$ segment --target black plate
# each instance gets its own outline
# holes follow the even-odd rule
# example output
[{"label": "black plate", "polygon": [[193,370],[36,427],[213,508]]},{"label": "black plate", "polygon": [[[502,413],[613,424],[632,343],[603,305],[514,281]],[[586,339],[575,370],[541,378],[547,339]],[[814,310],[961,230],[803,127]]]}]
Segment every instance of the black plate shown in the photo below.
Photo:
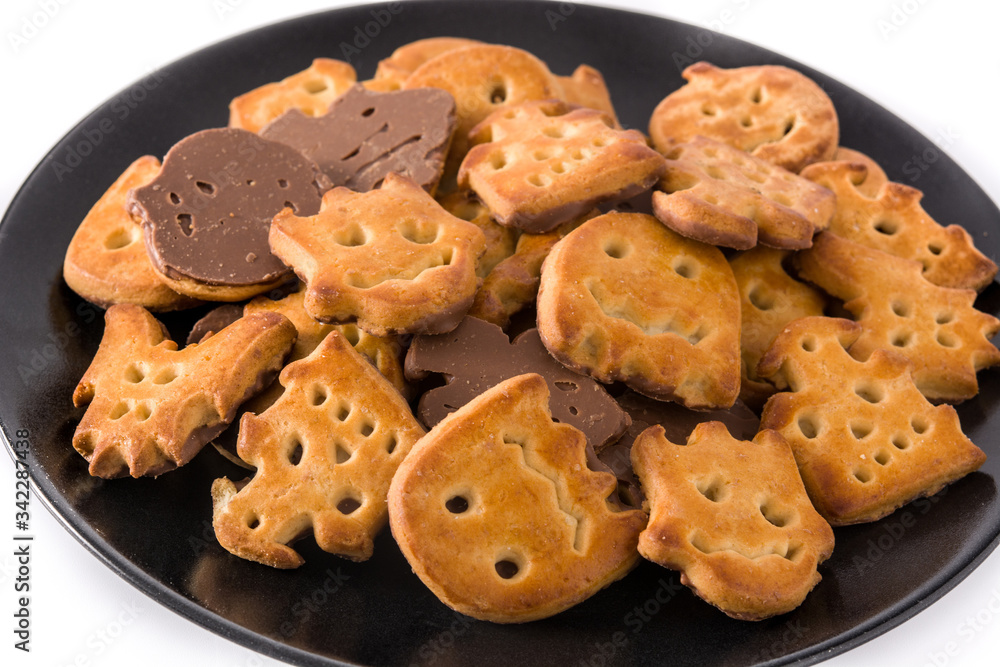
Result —
[{"label": "black plate", "polygon": [[[278,24],[214,45],[167,67],[107,102],[71,131],[36,168],[12,203],[0,228],[0,325],[0,422],[9,441],[19,428],[31,431],[35,487],[65,527],[130,583],[195,622],[254,649],[299,664],[632,665],[636,664],[725,665],[812,663],[856,645],[901,623],[951,589],[995,547],[1000,533],[1000,509],[996,489],[1000,456],[933,499],[918,501],[875,524],[836,530],[837,548],[822,569],[823,581],[796,612],[758,624],[732,621],[678,586],[675,574],[648,563],[576,608],[545,621],[514,627],[471,621],[442,606],[411,572],[387,531],[378,539],[372,560],[358,565],[323,553],[310,543],[300,544],[307,563],[295,572],[277,571],[232,557],[213,540],[209,488],[213,478],[243,474],[209,448],[186,467],[157,479],[104,481],[88,477],[84,460],[69,445],[79,415],[68,398],[100,342],[103,313],[75,296],[61,280],[61,259],[79,219],[128,163],[141,154],[161,155],[186,134],[227,123],[227,103],[235,95],[304,68],[315,56],[348,57],[363,79],[399,44],[431,35],[456,35],[521,46],[541,56],[556,73],[566,74],[585,61],[605,74],[624,125],[644,129],[651,110],[665,94],[682,84],[678,67],[688,56],[728,67],[772,62],[796,67],[821,83],[840,111],[843,144],[869,152],[898,181],[906,157],[922,153],[932,143],[894,116],[836,81],[761,48],[696,27],[627,12],[569,4],[428,2],[403,5],[398,17],[384,5],[343,9]],[[942,220],[965,222],[983,250],[995,261],[1000,253],[1000,235],[984,233],[998,228],[1000,210],[954,162],[942,155],[922,180],[927,211]],[[992,455],[1000,439],[1000,388],[996,374],[983,374],[981,395],[959,407],[964,431]],[[1000,291],[994,283],[979,299],[980,309],[1000,314]],[[108,121],[116,128],[95,147],[89,140]],[[178,335],[191,315],[167,318]]]}]

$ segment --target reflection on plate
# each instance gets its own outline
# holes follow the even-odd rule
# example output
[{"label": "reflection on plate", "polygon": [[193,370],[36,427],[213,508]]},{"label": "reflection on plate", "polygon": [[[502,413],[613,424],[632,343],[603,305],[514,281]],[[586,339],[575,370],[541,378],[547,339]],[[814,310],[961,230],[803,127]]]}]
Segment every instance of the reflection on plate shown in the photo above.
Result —
[{"label": "reflection on plate", "polygon": [[[33,173],[9,209],[0,241],[0,324],[7,343],[0,348],[0,421],[8,438],[17,429],[31,430],[36,487],[65,525],[125,579],[191,620],[255,649],[298,664],[571,665],[697,664],[746,665],[770,661],[812,663],[894,626],[939,597],[978,564],[994,546],[1000,533],[1000,507],[996,487],[1000,456],[938,496],[915,502],[878,523],[836,530],[835,554],[821,569],[824,579],[796,612],[756,624],[731,620],[678,585],[677,575],[649,563],[582,604],[555,617],[523,626],[501,626],[468,620],[445,607],[415,578],[386,530],[376,542],[374,558],[360,565],[325,554],[307,541],[299,544],[307,564],[294,572],[277,571],[232,557],[218,546],[211,531],[210,484],[217,476],[241,477],[244,472],[208,448],[189,465],[155,480],[95,480],[69,443],[79,415],[68,399],[97,347],[102,329],[102,311],[78,299],[61,281],[62,255],[79,219],[125,166],[140,154],[163,155],[177,140],[197,130],[226,125],[231,97],[304,68],[315,56],[345,57],[339,44],[352,44],[357,30],[372,20],[370,7],[357,7],[281,23],[211,46],[156,73],[156,86],[140,81],[144,95],[126,119],[118,119],[112,99],[74,129]],[[623,125],[643,129],[656,102],[683,82],[676,62],[688,40],[702,35],[703,58],[725,67],[767,63],[795,66],[821,83],[841,114],[842,144],[865,151],[885,166],[891,179],[902,180],[905,157],[921,153],[931,143],[883,109],[835,81],[760,48],[673,21],[579,5],[553,30],[546,12],[558,11],[559,5],[517,1],[501,3],[433,2],[410,4],[362,45],[347,52],[362,78],[371,75],[378,60],[406,41],[446,34],[511,44],[536,52],[558,74],[568,74],[583,61],[603,71]],[[923,180],[926,210],[943,221],[965,221],[985,254],[1000,257],[1000,238],[981,233],[1000,224],[1000,212],[972,180],[943,155]],[[1000,385],[995,374],[983,374],[981,395],[958,407],[965,433],[988,452],[995,452],[1000,436]],[[63,158],[87,139],[87,130],[114,116],[116,129],[75,168]],[[1000,290],[993,284],[979,297],[978,308],[1000,315]],[[176,339],[201,311],[165,318]]]}]

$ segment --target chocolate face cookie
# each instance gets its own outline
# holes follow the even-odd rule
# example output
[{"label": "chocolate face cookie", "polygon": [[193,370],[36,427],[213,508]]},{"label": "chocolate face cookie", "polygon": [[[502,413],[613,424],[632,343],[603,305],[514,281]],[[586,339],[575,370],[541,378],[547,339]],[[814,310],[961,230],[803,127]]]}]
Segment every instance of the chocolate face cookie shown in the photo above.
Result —
[{"label": "chocolate face cookie", "polygon": [[447,91],[430,88],[378,93],[356,84],[331,104],[326,114],[314,118],[296,109],[288,111],[261,131],[260,136],[292,146],[317,163],[335,186],[344,186],[357,192],[366,192],[378,186],[389,172],[394,172],[408,177],[432,194],[444,168],[444,162],[456,121],[454,100]]},{"label": "chocolate face cookie", "polygon": [[130,192],[127,205],[130,213],[141,219],[148,253],[154,267],[172,289],[192,297],[235,302],[266,291],[287,279],[291,270],[269,251],[268,233],[272,217],[286,207],[301,215],[316,214],[328,182],[315,164],[293,148],[239,129],[210,129],[193,134],[172,147],[165,158],[159,175],[148,184]]}]

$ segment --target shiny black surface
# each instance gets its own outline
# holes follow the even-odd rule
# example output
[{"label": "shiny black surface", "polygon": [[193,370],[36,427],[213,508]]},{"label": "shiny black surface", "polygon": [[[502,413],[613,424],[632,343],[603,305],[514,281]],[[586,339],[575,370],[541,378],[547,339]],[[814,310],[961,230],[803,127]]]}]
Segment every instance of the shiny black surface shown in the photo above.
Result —
[{"label": "shiny black surface", "polygon": [[[157,479],[104,481],[90,478],[69,440],[81,413],[73,408],[69,396],[101,340],[102,311],[80,300],[61,282],[61,263],[67,243],[90,206],[133,159],[142,154],[163,155],[173,143],[196,130],[226,125],[231,97],[306,67],[315,56],[348,57],[362,79],[371,75],[378,60],[406,41],[437,35],[466,36],[528,48],[564,75],[584,61],[604,72],[623,124],[644,130],[654,104],[682,83],[676,61],[692,56],[726,67],[761,63],[797,64],[760,48],[695,27],[637,14],[570,4],[429,2],[397,6],[377,5],[333,11],[264,28],[205,49],[170,66],[116,96],[71,131],[29,177],[0,226],[0,421],[9,440],[17,429],[30,430],[36,487],[65,526],[132,584],[183,615],[235,641],[296,664],[445,665],[728,665],[812,663],[885,631],[934,601],[966,574],[995,546],[1000,528],[996,481],[1000,466],[1000,386],[997,373],[981,373],[982,394],[958,408],[965,432],[991,456],[984,467],[933,499],[918,501],[875,524],[836,530],[836,553],[821,569],[824,579],[796,612],[757,624],[732,621],[679,586],[675,574],[648,563],[581,605],[551,619],[522,626],[501,626],[469,620],[443,607],[412,573],[386,530],[369,562],[356,564],[325,554],[308,542],[299,543],[307,564],[295,572],[276,571],[229,556],[213,539],[209,487],[217,476],[243,477],[244,473],[208,448],[186,467]],[[870,153],[895,180],[906,182],[902,164],[934,144],[876,104],[808,68],[799,67],[826,88],[840,113],[843,144]],[[998,228],[1000,212],[969,176],[943,155],[920,180],[926,209],[941,221],[966,224],[980,247],[996,261],[1000,255]],[[114,125],[75,167],[65,168],[101,123]],[[994,283],[979,299],[980,309],[1000,313],[1000,291]],[[180,340],[195,314],[166,318]],[[380,17],[383,23],[367,41],[357,36]]]}]

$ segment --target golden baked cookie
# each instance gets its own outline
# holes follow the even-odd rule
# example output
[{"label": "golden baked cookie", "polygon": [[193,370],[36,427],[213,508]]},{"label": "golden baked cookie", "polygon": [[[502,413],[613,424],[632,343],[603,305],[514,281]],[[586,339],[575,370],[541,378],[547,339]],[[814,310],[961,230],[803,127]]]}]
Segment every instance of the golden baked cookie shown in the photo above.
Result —
[{"label": "golden baked cookie", "polygon": [[386,494],[394,471],[424,432],[397,391],[339,331],[330,332],[309,356],[286,366],[278,378],[285,391],[277,402],[259,415],[245,413],[241,420],[237,450],[240,457],[257,469],[252,479],[240,486],[223,477],[212,484],[213,527],[221,545],[236,556],[279,568],[296,568],[305,561],[289,544],[311,530],[319,546],[325,551],[358,561],[368,559],[373,553],[373,540],[387,520]]},{"label": "golden baked cookie", "polygon": [[103,308],[118,303],[133,303],[154,312],[175,310],[196,306],[200,301],[178,293],[169,288],[152,267],[144,244],[141,226],[127,213],[125,204],[128,190],[148,184],[160,171],[160,161],[152,156],[144,156],[134,160],[93,206],[76,231],[67,249],[63,266],[63,276],[70,288],[85,299]]},{"label": "golden baked cookie", "polygon": [[478,262],[476,271],[478,278],[485,278],[497,264],[513,254],[518,240],[518,230],[503,226],[495,222],[490,215],[490,211],[470,190],[458,190],[437,199],[443,208],[456,217],[474,224],[483,232],[486,242],[486,249]]},{"label": "golden baked cookie", "polygon": [[110,307],[105,316],[106,327],[98,352],[74,391],[73,402],[76,407],[88,406],[73,436],[73,447],[88,460],[90,474],[103,478],[156,476],[187,463],[234,419],[238,406],[267,385],[278,372],[295,339],[295,327],[283,316],[272,313],[247,315],[200,344],[190,345],[181,350],[165,333],[165,329],[146,309],[130,304],[121,304]]},{"label": "golden baked cookie", "polygon": [[793,322],[779,335],[759,365],[758,372],[788,390],[770,397],[763,411],[761,428],[780,431],[792,446],[803,480],[816,509],[835,526],[877,520],[917,497],[929,495],[981,466],[987,456],[962,433],[957,414],[951,405],[932,406],[918,390],[911,377],[909,361],[894,351],[876,350],[859,362],[855,347],[863,334],[863,326],[850,320],[810,316]]},{"label": "golden baked cookie", "polygon": [[725,143],[795,173],[811,163],[831,159],[839,142],[839,123],[832,101],[817,84],[801,73],[785,67],[770,65],[723,69],[706,62],[698,62],[685,69],[682,76],[689,82],[662,100],[651,115],[649,130],[654,146],[666,154],[678,143],[685,143],[700,135]]},{"label": "golden baked cookie", "polygon": [[496,109],[532,100],[544,100],[558,98],[562,92],[559,83],[544,62],[526,51],[510,46],[480,44],[449,50],[429,60],[415,70],[404,82],[403,89],[430,87],[442,88],[452,94],[456,102],[458,123],[446,164],[442,187],[447,190],[448,175],[454,176],[471,145],[468,139],[471,130]]},{"label": "golden baked cookie", "polygon": [[558,240],[587,220],[600,214],[595,208],[574,220],[564,224],[552,231],[542,234],[521,233],[518,239],[514,254],[498,263],[485,278],[476,294],[469,314],[506,329],[512,316],[534,303],[536,299],[540,280],[542,263]]},{"label": "golden baked cookie", "polygon": [[431,37],[410,42],[399,47],[387,58],[379,61],[373,81],[377,82],[382,81],[387,83],[377,85],[394,85],[396,89],[400,88],[409,76],[422,65],[428,61],[447,52],[468,46],[481,45],[480,41],[466,38],[448,37]]},{"label": "golden baked cookie", "polygon": [[687,142],[674,144],[666,154],[666,172],[652,195],[653,212],[660,221],[678,233],[709,244],[744,250],[759,243],[777,248],[796,249],[810,246],[814,234],[827,226],[834,211],[834,195],[825,188],[728,145],[699,136]]},{"label": "golden baked cookie", "polygon": [[647,517],[639,510],[620,511],[607,500],[615,491],[615,476],[587,469],[585,436],[572,426],[553,422],[548,408],[549,392],[543,377],[528,373],[500,383],[443,420],[414,446],[391,482],[388,499],[391,531],[415,573],[443,603],[466,615],[499,623],[524,622],[548,617],[573,606],[626,574],[637,563],[636,541]]},{"label": "golden baked cookie", "polygon": [[729,259],[739,289],[741,305],[741,399],[759,411],[765,401],[775,390],[773,385],[756,374],[757,365],[776,337],[791,321],[804,317],[822,315],[827,301],[819,290],[790,276],[783,266],[791,252],[759,246]]},{"label": "golden baked cookie", "polygon": [[275,217],[270,228],[270,248],[306,282],[305,309],[309,316],[322,322],[345,322],[356,318],[359,327],[376,336],[401,333],[443,333],[456,327],[471,305],[477,286],[476,263],[486,247],[483,233],[475,225],[450,215],[416,183],[390,172],[379,189],[358,194],[340,186],[325,193],[319,214],[300,218],[287,208]]},{"label": "golden baked cookie", "polygon": [[574,108],[560,101],[525,102],[494,112],[471,131],[470,140],[475,144],[463,161],[458,176],[458,186],[473,189],[499,223],[533,233],[544,233],[579,216],[601,202],[631,197],[651,187],[665,172],[665,159],[648,147],[644,136],[635,130],[617,131],[608,115],[592,109]]},{"label": "golden baked cookie", "polygon": [[[316,321],[307,314],[304,307],[305,295],[304,289],[300,289],[276,301],[266,297],[257,297],[245,305],[244,314],[263,312],[276,312],[286,317],[296,326],[297,338],[286,364],[305,358],[325,339],[330,332],[336,330],[405,397],[409,398],[410,388],[403,374],[402,360],[402,346],[396,336],[375,336],[359,328],[355,323],[327,324]],[[275,381],[269,387],[246,403],[245,407],[252,412],[258,414],[274,403],[283,391],[280,383]]]},{"label": "golden baked cookie", "polygon": [[845,302],[844,306],[863,327],[863,332],[852,348],[852,354],[863,361],[878,349],[893,350],[911,361],[914,381],[924,396],[933,401],[960,402],[978,394],[977,371],[1000,363],[1000,351],[989,341],[1000,329],[1000,320],[974,308],[975,290],[939,287],[926,280],[919,262],[895,256],[840,237],[826,231],[817,237],[813,247],[796,255],[800,275]]},{"label": "golden baked cookie", "polygon": [[298,109],[310,116],[322,115],[333,101],[357,81],[354,68],[346,62],[325,58],[316,58],[307,69],[289,76],[279,82],[269,83],[241,95],[231,101],[229,127],[256,132],[290,109]]},{"label": "golden baked cookie", "polygon": [[631,454],[633,466],[648,500],[651,520],[640,536],[638,548],[644,558],[681,572],[681,582],[703,599],[737,620],[762,620],[797,608],[821,578],[816,567],[832,555],[834,540],[833,530],[811,505],[787,441],[777,432],[763,429],[751,442],[734,439],[720,421],[698,424],[684,446],[666,440],[662,426],[650,427],[635,440]]},{"label": "golden baked cookie", "polygon": [[[836,208],[828,229],[839,236],[888,253],[920,262],[924,278],[938,286],[979,290],[991,283],[997,272],[997,265],[975,248],[972,238],[965,229],[957,225],[943,226],[926,213],[920,204],[922,192],[907,185],[880,180],[885,176],[876,172],[869,177],[868,163],[851,161],[819,162],[803,170],[802,176],[831,190],[836,196]],[[868,194],[874,186],[878,188],[874,194]]]},{"label": "golden baked cookie", "polygon": [[538,328],[546,348],[559,361],[602,382],[622,381],[640,393],[662,400],[675,400],[690,408],[707,409],[732,406],[738,396],[740,381],[740,319],[739,292],[731,269],[719,249],[682,237],[663,226],[653,216],[612,212],[587,221],[556,244],[544,262],[538,298]]}]

